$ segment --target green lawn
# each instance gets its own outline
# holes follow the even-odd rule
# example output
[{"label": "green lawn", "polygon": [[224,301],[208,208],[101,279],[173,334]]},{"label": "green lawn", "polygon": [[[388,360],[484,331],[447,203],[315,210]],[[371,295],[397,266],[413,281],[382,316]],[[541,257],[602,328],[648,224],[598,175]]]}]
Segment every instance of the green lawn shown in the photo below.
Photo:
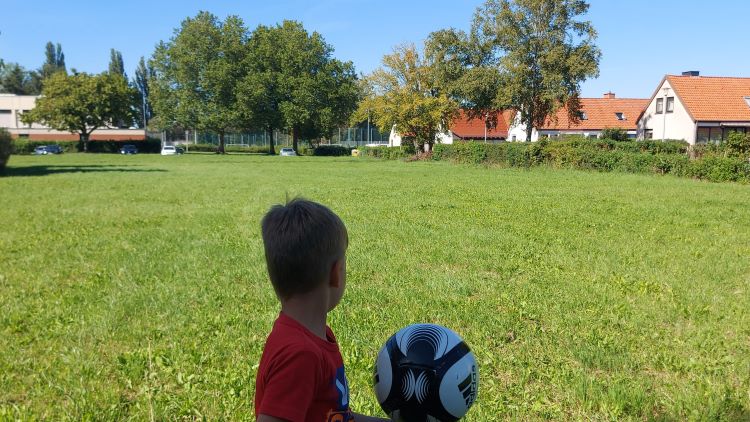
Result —
[{"label": "green lawn", "polygon": [[466,420],[750,420],[750,187],[668,177],[547,170],[490,169],[431,162],[411,163],[342,158],[189,155],[172,157],[65,154],[61,156],[11,156],[7,174],[0,182],[0,419],[174,420],[194,418],[252,420],[255,374],[263,343],[278,310],[264,267],[258,221],[269,206],[299,194],[326,204],[341,215],[349,228],[348,289],[343,302],[329,317],[340,341],[352,391],[352,407],[359,412],[381,414],[370,385],[376,352],[392,333],[413,322],[434,322],[459,332],[476,353],[480,368],[480,397]]}]

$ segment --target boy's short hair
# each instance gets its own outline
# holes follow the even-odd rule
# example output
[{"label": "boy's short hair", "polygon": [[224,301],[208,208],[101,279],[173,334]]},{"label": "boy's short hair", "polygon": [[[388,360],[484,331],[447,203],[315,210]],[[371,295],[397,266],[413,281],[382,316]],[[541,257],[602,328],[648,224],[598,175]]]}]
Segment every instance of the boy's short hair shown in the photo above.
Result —
[{"label": "boy's short hair", "polygon": [[348,236],[346,228],[342,220],[328,208],[320,204],[300,198],[296,198],[283,205],[274,205],[263,218],[261,224],[267,267],[270,278],[277,295],[282,299],[287,299],[293,296],[310,292],[327,279],[330,273],[331,267],[336,260],[342,258],[348,246]]}]

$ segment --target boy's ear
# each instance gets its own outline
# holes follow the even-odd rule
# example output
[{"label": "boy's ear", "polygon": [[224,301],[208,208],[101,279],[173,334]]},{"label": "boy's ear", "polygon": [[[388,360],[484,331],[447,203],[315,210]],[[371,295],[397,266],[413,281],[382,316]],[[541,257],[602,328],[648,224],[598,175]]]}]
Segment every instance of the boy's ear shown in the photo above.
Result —
[{"label": "boy's ear", "polygon": [[342,280],[341,281],[342,276],[341,267],[343,264],[343,259],[338,259],[332,264],[329,276],[329,286],[335,288],[340,287]]}]

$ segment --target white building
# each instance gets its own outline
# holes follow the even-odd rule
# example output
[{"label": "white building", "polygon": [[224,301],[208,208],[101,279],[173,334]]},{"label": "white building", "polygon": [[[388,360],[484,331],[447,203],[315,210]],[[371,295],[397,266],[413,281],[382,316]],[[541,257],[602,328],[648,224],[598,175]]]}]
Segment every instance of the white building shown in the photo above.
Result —
[{"label": "white building", "polygon": [[[36,123],[29,125],[21,122],[21,115],[35,107],[37,96],[17,95],[0,93],[0,127],[8,130],[13,138],[46,141],[62,141],[79,140],[79,135],[75,133],[54,130]],[[146,140],[146,134],[144,129],[112,129],[105,128],[96,130],[90,135],[90,140],[111,140],[115,141],[136,140]]]},{"label": "white building", "polygon": [[701,144],[709,142],[719,142],[725,139],[728,133],[735,131],[747,133],[750,127],[750,78],[718,77],[701,77],[697,71],[684,72],[681,76],[671,75],[665,76],[657,87],[638,123],[638,139],[673,139],[684,140],[691,144]]}]

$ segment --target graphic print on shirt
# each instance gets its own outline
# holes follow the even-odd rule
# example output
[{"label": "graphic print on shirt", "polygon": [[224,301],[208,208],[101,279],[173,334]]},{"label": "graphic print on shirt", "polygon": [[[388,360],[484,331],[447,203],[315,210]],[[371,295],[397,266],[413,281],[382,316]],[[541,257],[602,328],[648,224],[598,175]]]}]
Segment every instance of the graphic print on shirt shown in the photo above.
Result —
[{"label": "graphic print on shirt", "polygon": [[342,366],[337,369],[335,379],[332,381],[335,387],[338,395],[337,405],[337,409],[333,409],[327,416],[327,422],[344,422],[355,421],[349,407],[349,387],[343,364]]}]

